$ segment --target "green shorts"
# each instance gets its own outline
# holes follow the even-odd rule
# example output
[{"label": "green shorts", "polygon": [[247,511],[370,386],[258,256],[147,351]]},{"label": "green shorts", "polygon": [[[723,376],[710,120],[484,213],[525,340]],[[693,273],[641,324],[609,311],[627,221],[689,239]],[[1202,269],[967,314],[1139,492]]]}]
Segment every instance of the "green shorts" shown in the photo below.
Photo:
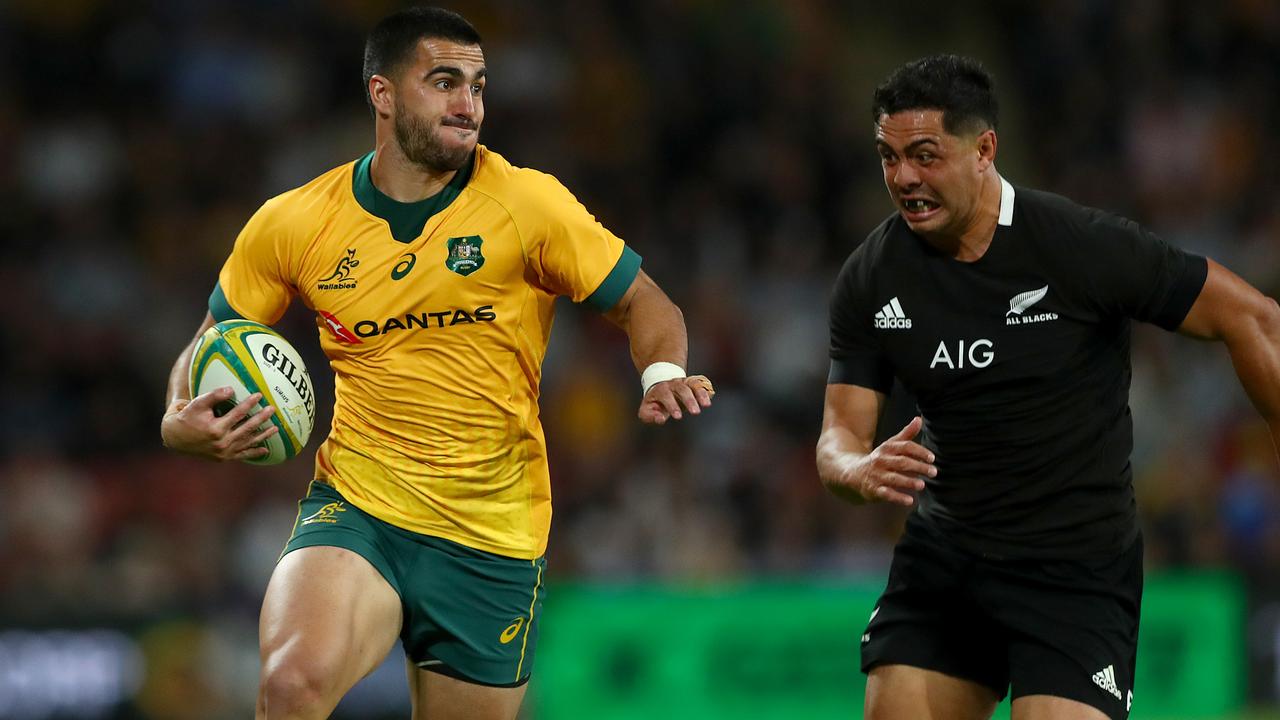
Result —
[{"label": "green shorts", "polygon": [[528,682],[533,660],[544,592],[541,582],[546,559],[522,560],[476,550],[445,539],[410,532],[370,516],[344,499],[332,485],[313,481],[305,498],[300,501],[298,520],[282,555],[305,546],[333,546],[351,550],[371,562],[401,598],[404,620],[400,635],[408,658],[419,667],[478,684],[510,688]]}]

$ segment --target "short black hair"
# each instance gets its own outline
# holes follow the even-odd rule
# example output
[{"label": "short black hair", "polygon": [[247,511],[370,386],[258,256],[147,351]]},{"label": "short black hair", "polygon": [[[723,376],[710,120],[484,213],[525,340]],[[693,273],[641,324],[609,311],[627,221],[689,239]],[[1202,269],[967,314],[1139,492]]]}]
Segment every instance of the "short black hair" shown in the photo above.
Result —
[{"label": "short black hair", "polygon": [[938,54],[912,61],[898,68],[875,89],[872,106],[873,121],[878,123],[882,115],[891,115],[907,110],[934,109],[943,111],[943,128],[952,135],[998,128],[998,105],[995,95],[993,78],[976,59],[948,54]]},{"label": "short black hair", "polygon": [[438,38],[466,45],[482,45],[482,39],[474,27],[461,15],[442,8],[426,6],[418,6],[404,9],[383,18],[369,34],[364,50],[363,75],[366,98],[372,104],[368,93],[369,81],[375,75],[391,76],[408,60],[420,40],[427,38]]}]

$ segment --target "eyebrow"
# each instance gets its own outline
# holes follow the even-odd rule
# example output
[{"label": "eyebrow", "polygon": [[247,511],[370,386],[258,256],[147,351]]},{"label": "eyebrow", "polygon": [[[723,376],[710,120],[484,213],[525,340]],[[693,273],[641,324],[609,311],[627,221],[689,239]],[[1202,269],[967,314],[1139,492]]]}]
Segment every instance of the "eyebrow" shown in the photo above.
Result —
[{"label": "eyebrow", "polygon": [[[430,70],[427,74],[427,76],[439,74],[443,74],[460,79],[465,77],[463,72],[455,66],[443,65],[438,65]],[[486,68],[482,67],[477,71],[475,79],[480,79],[486,77]]]},{"label": "eyebrow", "polygon": [[910,152],[926,144],[938,145],[940,144],[937,140],[930,138],[927,138],[915,141],[906,146],[905,151]]},{"label": "eyebrow", "polygon": [[[904,153],[909,153],[917,149],[922,145],[931,144],[937,146],[941,144],[936,139],[930,138],[924,138],[913,142],[907,145],[904,149]],[[878,138],[875,145],[879,148],[886,148],[893,151],[893,147],[883,140]]]}]

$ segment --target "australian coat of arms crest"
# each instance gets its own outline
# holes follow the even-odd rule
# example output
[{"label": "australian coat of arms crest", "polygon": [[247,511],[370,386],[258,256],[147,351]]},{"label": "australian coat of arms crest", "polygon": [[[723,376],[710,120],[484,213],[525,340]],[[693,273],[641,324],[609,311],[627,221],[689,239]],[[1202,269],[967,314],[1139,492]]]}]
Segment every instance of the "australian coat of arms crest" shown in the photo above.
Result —
[{"label": "australian coat of arms crest", "polygon": [[447,242],[447,255],[445,264],[448,269],[462,276],[466,276],[476,271],[484,264],[485,260],[481,250],[482,238],[477,235],[449,238]]}]

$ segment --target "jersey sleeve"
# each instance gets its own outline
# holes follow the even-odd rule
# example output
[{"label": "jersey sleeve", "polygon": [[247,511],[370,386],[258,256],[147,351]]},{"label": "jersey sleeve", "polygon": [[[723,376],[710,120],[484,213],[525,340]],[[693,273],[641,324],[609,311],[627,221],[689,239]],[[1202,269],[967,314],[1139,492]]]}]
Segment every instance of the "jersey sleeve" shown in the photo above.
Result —
[{"label": "jersey sleeve", "polygon": [[892,368],[882,350],[871,323],[874,312],[868,310],[868,289],[862,266],[863,256],[860,250],[852,255],[839,274],[831,297],[830,308],[830,369],[827,384],[852,384],[888,394],[892,387],[893,379]]},{"label": "jersey sleeve", "polygon": [[238,317],[270,325],[276,322],[285,312],[294,293],[295,285],[289,269],[289,258],[293,229],[280,207],[280,198],[266,202],[250,219],[237,238],[232,251],[220,272],[218,283],[210,298],[210,312],[217,321]]},{"label": "jersey sleeve", "polygon": [[529,199],[537,204],[523,212],[522,233],[529,263],[542,286],[554,293],[588,305],[601,312],[608,311],[621,299],[639,272],[642,258],[600,223],[564,186],[548,175],[539,174],[531,180],[533,193]]},{"label": "jersey sleeve", "polygon": [[1090,257],[1084,258],[1095,269],[1094,300],[1108,314],[1118,314],[1154,324],[1170,331],[1177,329],[1198,297],[1207,277],[1208,266],[1206,258],[1174,247],[1133,221],[1105,213],[1099,213],[1093,223],[1093,234],[1099,241]]}]

